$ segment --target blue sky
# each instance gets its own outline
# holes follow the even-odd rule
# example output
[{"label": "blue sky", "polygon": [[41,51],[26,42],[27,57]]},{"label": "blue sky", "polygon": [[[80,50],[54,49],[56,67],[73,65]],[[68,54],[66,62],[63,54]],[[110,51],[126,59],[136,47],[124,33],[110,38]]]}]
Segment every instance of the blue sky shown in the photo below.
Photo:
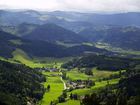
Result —
[{"label": "blue sky", "polygon": [[88,11],[105,12],[137,12],[139,11],[140,13],[140,0],[0,0],[0,8],[5,9],[5,8],[8,9],[37,9],[51,11],[59,10],[72,11]]}]

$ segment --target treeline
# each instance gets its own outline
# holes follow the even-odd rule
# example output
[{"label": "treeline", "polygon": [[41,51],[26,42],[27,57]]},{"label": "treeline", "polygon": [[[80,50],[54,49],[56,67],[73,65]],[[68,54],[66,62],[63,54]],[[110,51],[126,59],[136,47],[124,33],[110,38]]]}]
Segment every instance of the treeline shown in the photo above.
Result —
[{"label": "treeline", "polygon": [[[12,54],[17,48],[23,50],[28,56],[32,57],[36,56],[37,57],[55,57],[59,58],[64,57],[78,56],[83,54],[88,51],[91,52],[103,54],[115,54],[104,49],[100,49],[92,46],[84,45],[79,45],[71,47],[66,47],[61,45],[53,44],[55,43],[39,40],[31,40],[23,39],[19,37],[17,37],[11,34],[1,31],[0,32],[0,52],[0,56],[7,58],[12,58],[13,56]],[[20,41],[20,44],[16,43],[19,41]],[[37,49],[39,50],[36,50]]]},{"label": "treeline", "polygon": [[119,83],[113,86],[108,84],[109,85],[105,87],[105,88],[100,91],[99,92],[85,95],[84,98],[81,99],[81,105],[140,105],[140,81],[139,83],[140,79],[140,66],[136,68],[131,68],[127,69],[127,70],[124,75],[123,73],[123,78],[120,79]]},{"label": "treeline", "polygon": [[3,105],[22,105],[33,104],[37,103],[38,100],[42,99],[43,95],[45,91],[45,89],[43,85],[40,83],[46,81],[45,77],[39,72],[32,69],[23,65],[17,64],[12,64],[7,62],[1,61],[0,62],[0,104]]},{"label": "treeline", "polygon": [[102,70],[110,70],[115,71],[120,70],[127,69],[131,67],[133,67],[138,64],[140,64],[140,60],[126,58],[116,57],[111,57],[103,55],[95,55],[91,54],[93,55],[86,55],[82,57],[76,58],[78,59],[73,59],[73,60],[66,63],[61,66],[64,68],[65,68],[69,69],[77,67],[80,68],[88,68],[97,67],[97,69]]}]

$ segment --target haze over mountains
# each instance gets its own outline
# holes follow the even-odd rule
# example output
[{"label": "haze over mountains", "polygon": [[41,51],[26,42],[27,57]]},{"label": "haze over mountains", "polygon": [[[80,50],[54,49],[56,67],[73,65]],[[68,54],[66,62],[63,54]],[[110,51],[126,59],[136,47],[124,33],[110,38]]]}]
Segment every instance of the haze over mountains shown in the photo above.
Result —
[{"label": "haze over mountains", "polygon": [[[71,12],[60,11],[48,12],[43,12],[32,10],[19,11],[7,10],[0,10],[0,18],[1,42],[4,46],[0,46],[2,51],[4,47],[7,50],[2,52],[10,53],[5,55],[11,55],[13,51],[17,48],[21,49],[31,56],[39,56],[46,57],[44,56],[50,57],[48,56],[55,57],[70,56],[77,55],[83,53],[87,51],[98,52],[104,51],[107,52],[107,51],[97,48],[94,46],[84,45],[84,43],[103,43],[108,44],[113,47],[116,47],[124,49],[129,49],[133,50],[138,51],[140,50],[139,43],[140,22],[139,17],[140,19],[140,13],[134,12],[136,13],[132,13],[106,14],[85,13]],[[9,42],[10,39],[13,42]],[[15,43],[21,41],[21,43]],[[70,52],[74,52],[71,55]]]},{"label": "haze over mountains", "polygon": [[[88,13],[70,12],[60,11],[48,12],[44,12],[32,10],[18,11],[9,11],[1,10],[0,13],[1,20],[1,24],[10,25],[15,25],[20,24],[26,22],[26,23],[43,24],[48,22],[57,23],[57,24],[61,23],[63,25],[62,23],[73,22],[81,22],[92,23],[94,25],[123,25],[121,26],[130,25],[140,25],[139,16],[140,18],[140,13],[138,12],[119,13],[115,14],[106,14]],[[129,21],[132,20],[134,21]],[[16,18],[16,22],[15,20]]]}]

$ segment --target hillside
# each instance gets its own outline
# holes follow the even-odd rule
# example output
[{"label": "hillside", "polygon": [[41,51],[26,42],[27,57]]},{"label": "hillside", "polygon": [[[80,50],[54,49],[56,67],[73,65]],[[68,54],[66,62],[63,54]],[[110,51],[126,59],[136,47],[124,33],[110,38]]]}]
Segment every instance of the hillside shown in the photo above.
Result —
[{"label": "hillside", "polygon": [[[36,39],[54,42],[59,41],[70,43],[75,43],[91,41],[92,43],[101,41],[102,43],[106,43],[111,45],[113,47],[119,47],[126,50],[135,50],[139,51],[140,50],[138,44],[139,39],[139,35],[138,35],[140,28],[139,30],[140,23],[139,19],[140,15],[138,12],[118,13],[114,14],[102,14],[90,13],[68,12],[62,11],[46,12],[36,11],[30,10],[20,11],[9,11],[1,10],[0,13],[0,27],[3,31],[14,34],[17,36],[23,36],[24,38],[36,40]],[[20,17],[24,17],[25,18],[20,18]]]},{"label": "hillside", "polygon": [[59,45],[58,45],[44,41],[34,40],[29,40],[23,39],[2,31],[0,31],[0,41],[1,39],[0,44],[3,46],[0,46],[0,51],[1,49],[0,56],[6,57],[7,58],[12,57],[12,52],[16,50],[16,49],[20,49],[24,51],[28,56],[33,57],[62,57],[77,56],[83,54],[85,52],[90,51],[88,52],[101,53],[111,53],[107,51],[102,49],[97,48],[92,46],[82,45],[71,47],[66,47]]},{"label": "hillside", "polygon": [[14,40],[17,38],[15,37],[10,34],[6,33],[2,31],[0,31],[0,46],[1,44],[0,48],[1,52],[0,50],[0,56],[7,57],[12,57],[11,53],[12,55],[12,53],[15,49],[15,45],[9,41],[12,40],[10,39]]},{"label": "hillside", "polygon": [[70,43],[71,42],[76,43],[85,41],[85,39],[77,34],[73,32],[63,28],[54,24],[46,24],[42,25],[38,27],[30,33],[24,36],[24,38],[25,38],[33,40],[41,40],[54,42],[59,41]]},{"label": "hillside", "polygon": [[[96,67],[100,70],[107,70],[114,71],[125,70],[131,67],[136,67],[134,66],[139,65],[140,61],[138,58],[138,60],[130,58],[116,57],[112,57],[103,55],[99,55],[89,54],[91,55],[87,55],[77,58],[73,59],[73,60],[66,63],[62,65],[62,67],[67,68],[76,68],[74,67],[83,68],[89,68]],[[132,63],[133,61],[133,65]]]},{"label": "hillside", "polygon": [[139,51],[140,50],[139,43],[140,37],[139,32],[140,34],[140,28],[138,27],[129,26],[127,27],[113,26],[109,26],[99,27],[93,26],[95,27],[91,27],[84,30],[79,33],[80,35],[85,36],[92,42],[92,41],[97,42],[110,44],[111,46],[118,47],[125,49],[130,49]]},{"label": "hillside", "polygon": [[45,89],[41,83],[42,82],[46,81],[45,80],[44,76],[40,73],[39,72],[32,69],[23,65],[15,64],[7,63],[9,62],[0,61],[0,75],[1,73],[0,82],[1,80],[0,85],[0,104],[3,105],[27,105],[27,103],[35,104],[37,101],[43,98],[43,95],[45,91]]},{"label": "hillside", "polygon": [[[89,13],[71,12],[60,11],[48,12],[44,12],[31,10],[17,11],[9,11],[1,10],[0,13],[0,20],[1,18],[0,24],[3,25],[18,25],[22,23],[27,23],[40,24],[49,23],[47,22],[56,23],[60,23],[61,21],[61,25],[65,27],[65,21],[68,22],[78,22],[78,21],[82,22],[86,22],[91,23],[95,25],[119,25],[123,26],[134,25],[139,26],[140,24],[139,17],[140,19],[140,13],[138,12],[119,13],[115,14],[105,14]],[[25,18],[20,18],[23,17]],[[14,21],[15,20],[17,21]]]}]

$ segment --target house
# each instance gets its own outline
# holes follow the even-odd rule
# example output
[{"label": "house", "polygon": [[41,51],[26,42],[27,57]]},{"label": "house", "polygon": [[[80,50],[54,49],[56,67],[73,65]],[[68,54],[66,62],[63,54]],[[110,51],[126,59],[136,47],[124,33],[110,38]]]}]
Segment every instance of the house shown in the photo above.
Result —
[{"label": "house", "polygon": [[68,89],[72,88],[73,89],[80,89],[93,86],[94,84],[95,83],[91,80],[77,80],[75,81],[68,81],[66,84],[66,85],[68,88]]}]

